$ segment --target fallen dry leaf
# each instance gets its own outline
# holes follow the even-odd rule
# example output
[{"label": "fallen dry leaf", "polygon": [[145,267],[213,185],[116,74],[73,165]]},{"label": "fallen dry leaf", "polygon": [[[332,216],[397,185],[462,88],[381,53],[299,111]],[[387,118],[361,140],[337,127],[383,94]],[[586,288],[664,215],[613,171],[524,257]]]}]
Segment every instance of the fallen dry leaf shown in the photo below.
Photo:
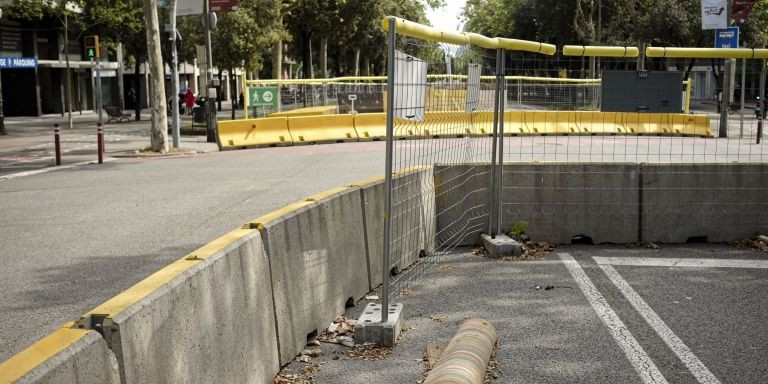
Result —
[{"label": "fallen dry leaf", "polygon": [[444,272],[449,272],[455,270],[455,268],[453,265],[449,264],[444,264],[446,265],[441,265],[438,269],[439,271]]},{"label": "fallen dry leaf", "polygon": [[764,252],[768,252],[768,244],[765,243],[759,240],[753,239],[744,239],[732,242],[731,245],[741,249],[747,249],[760,251]]},{"label": "fallen dry leaf", "polygon": [[349,357],[351,357],[369,361],[376,360],[381,360],[385,358],[391,354],[392,348],[382,346],[373,344],[367,345],[360,345],[347,349],[344,353]]},{"label": "fallen dry leaf", "polygon": [[522,244],[522,254],[518,256],[514,255],[504,255],[499,259],[506,261],[515,261],[537,259],[555,250],[557,245],[541,241],[528,241],[523,243]]},{"label": "fallen dry leaf", "polygon": [[413,291],[409,289],[405,289],[400,292],[400,296],[405,297],[411,296],[413,293]]}]

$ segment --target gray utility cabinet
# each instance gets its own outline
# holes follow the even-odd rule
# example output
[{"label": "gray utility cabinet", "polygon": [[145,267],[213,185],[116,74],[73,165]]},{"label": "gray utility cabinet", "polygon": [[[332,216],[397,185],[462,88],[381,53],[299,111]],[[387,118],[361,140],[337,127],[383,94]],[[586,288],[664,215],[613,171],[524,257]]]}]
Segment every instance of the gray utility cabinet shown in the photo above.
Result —
[{"label": "gray utility cabinet", "polygon": [[681,113],[683,109],[683,73],[678,71],[611,71],[602,71],[602,95],[601,112],[637,112],[660,113]]}]

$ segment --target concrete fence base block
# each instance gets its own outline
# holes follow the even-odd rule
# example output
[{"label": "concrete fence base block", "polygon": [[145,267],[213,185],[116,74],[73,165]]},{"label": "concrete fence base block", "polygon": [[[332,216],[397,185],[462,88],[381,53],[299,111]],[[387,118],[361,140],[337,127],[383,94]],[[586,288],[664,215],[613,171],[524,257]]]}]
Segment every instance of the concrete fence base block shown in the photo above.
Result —
[{"label": "concrete fence base block", "polygon": [[381,304],[369,303],[357,321],[355,327],[355,343],[358,344],[372,343],[390,347],[394,346],[404,324],[403,304],[390,304],[389,308],[388,321],[382,324],[381,308]]},{"label": "concrete fence base block", "polygon": [[487,234],[482,234],[481,238],[483,246],[490,257],[495,258],[500,258],[505,255],[509,255],[520,256],[522,253],[522,247],[520,243],[511,238],[506,235],[500,234],[493,237]]}]

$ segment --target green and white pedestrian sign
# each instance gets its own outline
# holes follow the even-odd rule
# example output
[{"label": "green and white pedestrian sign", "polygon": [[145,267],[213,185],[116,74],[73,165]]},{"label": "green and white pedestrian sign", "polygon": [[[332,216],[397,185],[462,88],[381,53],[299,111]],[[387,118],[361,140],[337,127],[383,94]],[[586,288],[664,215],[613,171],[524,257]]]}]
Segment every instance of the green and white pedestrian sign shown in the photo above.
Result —
[{"label": "green and white pedestrian sign", "polygon": [[268,107],[277,108],[277,87],[249,87],[249,95],[248,106],[253,107]]}]

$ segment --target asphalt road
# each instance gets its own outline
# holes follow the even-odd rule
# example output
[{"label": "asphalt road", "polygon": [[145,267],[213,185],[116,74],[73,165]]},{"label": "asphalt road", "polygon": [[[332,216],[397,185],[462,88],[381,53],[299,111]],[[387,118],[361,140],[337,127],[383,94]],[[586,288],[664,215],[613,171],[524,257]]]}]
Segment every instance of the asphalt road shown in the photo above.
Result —
[{"label": "asphalt road", "polygon": [[[495,360],[499,363],[497,383],[768,383],[768,325],[764,320],[768,314],[768,304],[763,293],[768,287],[768,254],[720,245],[664,246],[662,250],[630,249],[623,246],[562,246],[541,259],[532,261],[500,261],[461,252],[444,257],[435,268],[412,285],[410,296],[396,298],[404,304],[406,330],[400,344],[383,360],[367,361],[345,355],[346,346],[322,343],[320,356],[309,361],[320,369],[314,375],[316,383],[418,383],[426,369],[422,358],[426,345],[447,343],[463,320],[469,317],[482,317],[493,323],[499,336]],[[611,263],[634,262],[647,257],[647,265],[598,264],[595,257],[613,257]],[[710,265],[693,267],[682,265],[703,259],[715,259]],[[297,374],[307,363],[292,362],[286,370]],[[745,266],[738,268],[722,266],[731,260],[744,260]],[[365,305],[361,303],[347,313],[354,319]]]},{"label": "asphalt road", "polygon": [[248,221],[291,202],[321,191],[384,173],[383,142],[349,144],[340,144],[208,153],[184,158],[158,159],[122,159],[100,165],[86,165],[58,171],[0,181],[0,208],[3,218],[0,226],[0,362],[55,329],[66,321],[76,319],[83,313],[173,261]]}]

